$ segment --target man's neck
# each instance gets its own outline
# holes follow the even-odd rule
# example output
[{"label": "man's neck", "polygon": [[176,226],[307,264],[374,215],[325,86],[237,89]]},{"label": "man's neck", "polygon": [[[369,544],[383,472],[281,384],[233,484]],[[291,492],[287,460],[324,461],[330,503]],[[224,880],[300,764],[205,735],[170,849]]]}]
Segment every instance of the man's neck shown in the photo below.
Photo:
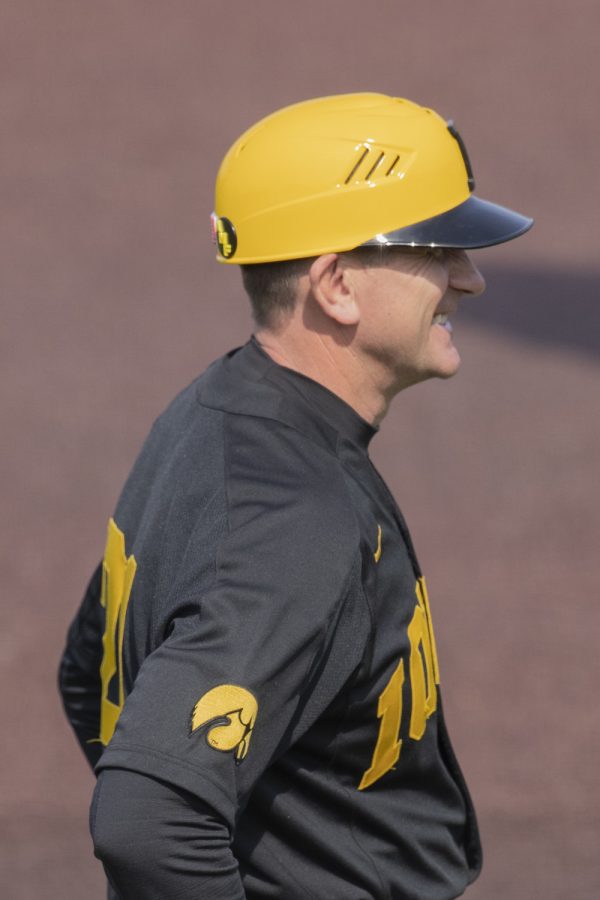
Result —
[{"label": "man's neck", "polygon": [[297,332],[293,329],[276,332],[260,328],[254,336],[262,348],[277,364],[301,373],[322,385],[342,399],[370,424],[378,426],[387,412],[389,401],[365,368],[364,362],[357,359],[351,343],[344,345],[330,336],[304,330]]}]

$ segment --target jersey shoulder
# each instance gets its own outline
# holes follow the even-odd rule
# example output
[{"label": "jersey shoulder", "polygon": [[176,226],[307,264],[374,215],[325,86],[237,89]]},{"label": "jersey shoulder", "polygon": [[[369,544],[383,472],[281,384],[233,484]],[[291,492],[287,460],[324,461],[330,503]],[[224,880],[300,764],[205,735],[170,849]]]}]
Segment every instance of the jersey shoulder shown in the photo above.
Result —
[{"label": "jersey shoulder", "polygon": [[224,466],[230,527],[234,529],[257,517],[272,516],[293,521],[295,528],[309,528],[322,538],[335,531],[339,539],[355,548],[358,540],[358,528],[352,495],[349,490],[343,468],[334,452],[286,424],[273,419],[264,419],[251,416],[228,416],[224,426]]}]

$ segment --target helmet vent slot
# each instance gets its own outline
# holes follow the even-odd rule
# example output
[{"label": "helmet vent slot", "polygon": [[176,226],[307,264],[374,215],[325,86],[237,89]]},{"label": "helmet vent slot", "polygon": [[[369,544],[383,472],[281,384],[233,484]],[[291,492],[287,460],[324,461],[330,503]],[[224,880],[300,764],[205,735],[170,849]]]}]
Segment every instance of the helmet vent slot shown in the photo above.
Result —
[{"label": "helmet vent slot", "polygon": [[344,180],[344,185],[361,183],[384,179],[398,173],[396,169],[400,160],[400,154],[388,152],[384,149],[370,145],[363,145],[356,148],[358,156],[349,173]]},{"label": "helmet vent slot", "polygon": [[394,169],[398,162],[401,156],[397,155],[396,156],[392,163],[386,172],[385,175],[387,177],[393,174]]},{"label": "helmet vent slot", "polygon": [[383,151],[381,151],[375,162],[365,177],[365,181],[369,181],[372,175],[378,167],[384,158],[385,155]]},{"label": "helmet vent slot", "polygon": [[346,178],[343,184],[348,184],[351,180],[370,151],[368,146],[363,148],[363,150],[358,160],[355,164]]}]

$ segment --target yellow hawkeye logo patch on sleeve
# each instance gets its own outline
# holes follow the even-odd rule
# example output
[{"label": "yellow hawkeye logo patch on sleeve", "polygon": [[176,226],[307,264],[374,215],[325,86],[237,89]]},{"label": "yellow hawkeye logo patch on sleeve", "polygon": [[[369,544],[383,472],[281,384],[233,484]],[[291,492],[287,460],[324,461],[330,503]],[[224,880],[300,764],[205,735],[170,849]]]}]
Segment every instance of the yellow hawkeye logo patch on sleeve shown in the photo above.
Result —
[{"label": "yellow hawkeye logo patch on sleeve", "polygon": [[236,762],[241,762],[247,754],[258,710],[258,704],[254,696],[246,689],[236,685],[225,684],[216,686],[203,695],[194,706],[191,722],[191,734],[200,729],[205,729],[207,743],[213,748],[222,752],[235,751]]}]

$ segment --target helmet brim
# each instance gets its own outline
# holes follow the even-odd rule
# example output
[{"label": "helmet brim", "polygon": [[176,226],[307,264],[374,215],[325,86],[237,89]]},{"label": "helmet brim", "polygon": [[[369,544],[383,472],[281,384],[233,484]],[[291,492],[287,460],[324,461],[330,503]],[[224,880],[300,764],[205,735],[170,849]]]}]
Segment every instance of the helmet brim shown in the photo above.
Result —
[{"label": "helmet brim", "polygon": [[533,220],[507,208],[471,195],[467,200],[452,209],[426,220],[383,234],[378,234],[362,246],[426,246],[447,248],[474,249],[486,247],[512,240],[529,230],[533,224]]}]

